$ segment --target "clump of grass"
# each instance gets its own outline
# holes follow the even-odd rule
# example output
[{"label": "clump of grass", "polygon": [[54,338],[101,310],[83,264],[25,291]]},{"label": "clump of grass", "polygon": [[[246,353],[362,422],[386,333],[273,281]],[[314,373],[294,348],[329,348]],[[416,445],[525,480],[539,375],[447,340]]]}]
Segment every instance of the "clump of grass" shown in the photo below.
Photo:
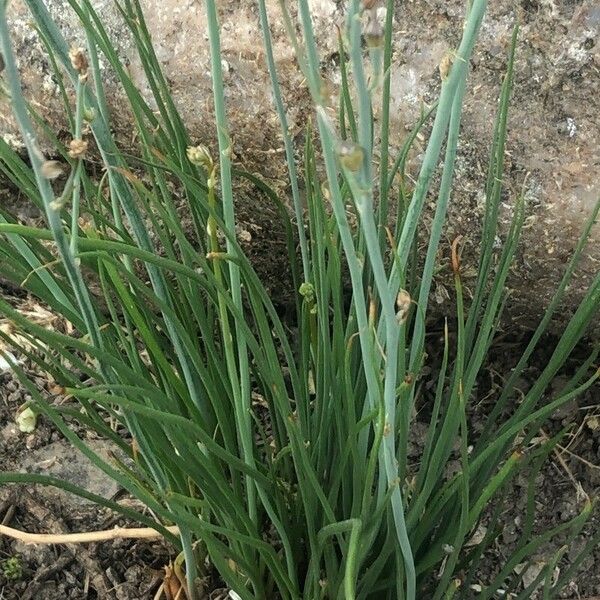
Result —
[{"label": "clump of grass", "polygon": [[23,565],[19,556],[13,556],[8,558],[2,562],[2,573],[5,578],[9,581],[13,581],[21,579],[23,575]]},{"label": "clump of grass", "polygon": [[[484,515],[519,472],[533,474],[560,438],[532,443],[548,416],[597,381],[596,350],[580,367],[557,398],[545,403],[545,392],[596,315],[600,291],[598,275],[564,331],[546,367],[508,418],[504,409],[514,401],[517,384],[570,282],[598,209],[592,215],[548,310],[506,383],[482,433],[475,436],[466,417],[478,377],[498,328],[507,294],[506,281],[516,250],[525,210],[522,196],[513,200],[514,214],[499,256],[492,254],[498,227],[508,108],[513,76],[516,29],[497,114],[485,191],[487,200],[477,281],[471,301],[464,301],[459,238],[450,248],[457,311],[445,330],[441,360],[434,373],[435,395],[423,451],[417,466],[408,462],[408,446],[420,381],[425,375],[428,302],[450,195],[469,62],[487,2],[472,1],[453,64],[446,64],[438,105],[425,114],[396,157],[390,150],[389,124],[392,0],[384,24],[368,19],[368,51],[362,49],[364,9],[357,0],[349,1],[347,25],[339,41],[350,58],[342,63],[342,87],[335,119],[322,92],[318,54],[307,0],[298,0],[299,30],[283,2],[284,20],[312,95],[317,142],[309,130],[301,166],[296,164],[274,57],[264,0],[258,6],[275,107],[282,125],[301,259],[297,263],[293,235],[288,242],[296,290],[296,329],[290,333],[236,239],[231,141],[225,109],[217,9],[214,0],[206,0],[219,157],[192,145],[160,70],[138,0],[117,4],[137,46],[157,111],[152,111],[130,79],[90,1],[68,0],[86,30],[87,49],[71,51],[41,2],[25,0],[55,68],[74,142],[64,146],[22,95],[2,2],[0,6],[0,49],[6,62],[5,81],[27,149],[28,163],[0,140],[1,170],[46,216],[48,229],[27,227],[0,210],[0,274],[40,299],[72,326],[72,335],[43,329],[0,299],[0,312],[12,321],[20,337],[0,332],[3,339],[57,381],[68,402],[51,404],[15,364],[13,368],[33,397],[31,408],[48,416],[75,447],[152,511],[158,521],[94,496],[96,500],[154,527],[182,552],[190,599],[208,561],[236,594],[245,599],[392,598],[406,599],[468,597],[480,564],[499,533],[494,524],[483,539],[472,538]],[[493,598],[499,589],[529,597],[513,568],[558,533],[572,540],[592,512],[592,503],[585,501],[577,517],[537,536],[525,536],[478,597]],[[139,156],[125,155],[114,142],[99,68],[100,56],[113,68],[129,101],[139,140]],[[435,113],[421,170],[414,189],[394,186],[417,131]],[[426,255],[417,261],[414,250],[424,203],[440,158],[443,164]],[[36,125],[54,143],[57,156],[70,167],[68,181],[58,195],[48,179],[52,166],[38,148]],[[72,431],[73,422],[81,423],[114,443],[126,460],[103,461]],[[537,577],[546,597],[554,597],[578,562],[553,581],[554,566],[562,556],[559,550]],[[100,179],[85,170],[85,137],[93,139],[105,169]],[[61,486],[90,498],[87,492],[42,476],[3,473],[0,482],[32,481]],[[183,198],[194,222],[193,232],[183,230],[178,211]],[[383,88],[379,123],[372,119],[376,86]],[[460,472],[448,477],[445,466],[457,454]],[[532,501],[525,520],[531,534],[535,508]],[[274,202],[282,201],[262,183],[255,180]],[[69,106],[67,89],[75,90],[75,107]],[[177,524],[179,537],[164,527]],[[90,279],[100,292],[89,292]]]}]

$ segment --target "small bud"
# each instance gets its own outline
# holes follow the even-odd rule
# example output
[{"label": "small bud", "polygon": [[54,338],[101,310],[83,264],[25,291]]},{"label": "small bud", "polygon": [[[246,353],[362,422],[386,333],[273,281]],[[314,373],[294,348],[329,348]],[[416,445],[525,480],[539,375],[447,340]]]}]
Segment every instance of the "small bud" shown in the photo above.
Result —
[{"label": "small bud", "polygon": [[299,288],[299,294],[304,297],[306,301],[310,303],[314,301],[315,297],[315,292],[314,287],[311,283],[307,282],[303,282]]},{"label": "small bud", "polygon": [[314,287],[311,283],[305,282],[301,284],[299,290],[299,294],[303,297],[305,302],[309,308],[310,314],[316,315],[318,311],[316,301],[316,296]]},{"label": "small bud", "polygon": [[80,139],[73,139],[69,144],[69,149],[68,154],[71,158],[78,159],[83,159],[87,150],[88,146],[87,141]]},{"label": "small bud", "polygon": [[25,409],[20,409],[16,417],[16,422],[18,427],[21,432],[26,433],[31,433],[35,430],[37,421],[37,415],[31,408],[27,407]]},{"label": "small bud", "polygon": [[411,298],[409,293],[405,290],[401,289],[398,293],[396,301],[396,306],[397,310],[396,317],[399,324],[404,324],[408,317],[411,302]]},{"label": "small bud", "polygon": [[227,258],[227,254],[223,252],[221,252],[214,251],[206,254],[206,259],[209,260],[223,260]]},{"label": "small bud", "polygon": [[83,111],[83,118],[86,122],[91,123],[96,117],[96,112],[94,108],[92,107],[85,107]]},{"label": "small bud", "polygon": [[42,163],[41,169],[41,173],[44,178],[49,180],[53,180],[57,178],[63,174],[64,170],[63,166],[60,162],[53,160],[48,160]]},{"label": "small bud", "polygon": [[342,166],[353,172],[357,172],[361,167],[363,163],[364,153],[361,147],[353,143],[344,140],[340,145],[338,151],[339,159]]},{"label": "small bud", "polygon": [[79,73],[80,77],[87,77],[88,71],[88,62],[83,48],[74,46],[69,50],[69,56],[71,63],[72,67]]},{"label": "small bud", "polygon": [[191,146],[187,148],[186,152],[188,158],[193,165],[204,167],[208,171],[212,170],[214,164],[209,151],[207,147],[203,145],[199,145],[197,146]]}]

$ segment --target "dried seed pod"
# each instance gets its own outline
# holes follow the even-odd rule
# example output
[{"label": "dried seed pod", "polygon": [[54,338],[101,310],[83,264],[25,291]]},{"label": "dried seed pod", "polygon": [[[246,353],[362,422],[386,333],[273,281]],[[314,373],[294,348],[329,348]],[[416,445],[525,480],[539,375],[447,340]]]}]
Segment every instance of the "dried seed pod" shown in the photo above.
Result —
[{"label": "dried seed pod", "polygon": [[169,565],[164,566],[163,591],[167,599],[168,600],[174,600],[181,597],[182,585],[171,562]]},{"label": "dried seed pod", "polygon": [[452,269],[455,275],[460,275],[460,257],[458,247],[464,236],[460,235],[454,239],[452,244],[451,251],[451,259]]},{"label": "dried seed pod", "polygon": [[71,158],[78,159],[83,159],[87,150],[88,146],[88,142],[82,139],[73,139],[69,144],[69,149],[68,154]]},{"label": "dried seed pod", "polygon": [[87,77],[89,65],[85,53],[84,49],[80,47],[72,46],[69,51],[69,56],[71,63],[72,67],[78,72],[79,76],[83,78]]},{"label": "dried seed pod", "polygon": [[203,145],[196,146],[191,146],[187,148],[186,153],[188,158],[192,164],[203,167],[208,171],[212,170],[214,164],[211,156],[209,151],[207,147]]},{"label": "dried seed pod", "polygon": [[41,173],[44,178],[49,180],[53,180],[57,178],[64,173],[64,169],[63,165],[59,162],[55,160],[48,160],[42,163],[41,169]]},{"label": "dried seed pod", "polygon": [[399,324],[404,324],[407,320],[410,308],[411,301],[411,297],[409,293],[404,289],[400,289],[397,296],[396,302],[396,306],[397,310],[396,317]]},{"label": "dried seed pod", "polygon": [[453,52],[449,51],[445,55],[442,59],[439,65],[439,71],[442,81],[446,80],[449,74],[453,64],[454,59]]}]

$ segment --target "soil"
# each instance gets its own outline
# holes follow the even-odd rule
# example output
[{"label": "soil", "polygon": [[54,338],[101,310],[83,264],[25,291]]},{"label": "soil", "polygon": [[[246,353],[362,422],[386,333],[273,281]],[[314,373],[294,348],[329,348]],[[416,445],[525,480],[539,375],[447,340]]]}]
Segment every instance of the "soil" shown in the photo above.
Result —
[{"label": "soil", "polygon": [[[174,557],[172,548],[157,540],[143,541],[120,540],[103,543],[60,546],[27,545],[4,537],[0,543],[0,597],[11,600],[19,598],[33,600],[91,599],[128,600],[136,598],[152,598],[162,581],[162,570]],[[22,434],[15,425],[15,415],[29,396],[13,375],[7,372],[0,374],[0,425],[3,429],[0,444],[0,467],[2,471],[32,471],[56,475],[108,497],[118,495],[119,490],[81,456],[43,416],[39,416],[34,433]],[[115,513],[51,488],[27,485],[13,485],[0,487],[0,518],[4,524],[25,531],[37,533],[61,533],[110,529],[116,526],[133,525]],[[11,580],[6,577],[6,560],[17,558],[22,575]],[[52,384],[38,377],[33,377],[37,387],[50,395]],[[94,441],[81,430],[80,435],[94,447]]]},{"label": "soil", "polygon": [[[586,498],[597,499],[600,488],[600,390],[596,385],[578,398],[559,409],[543,427],[542,434],[534,445],[556,435],[566,428],[568,432],[555,451],[550,455],[537,475],[527,468],[522,471],[488,508],[474,537],[491,527],[492,512],[498,507],[500,514],[497,526],[502,533],[494,545],[486,551],[470,587],[460,598],[476,599],[480,584],[489,583],[507,561],[522,538],[527,509],[529,477],[534,477],[535,514],[532,536],[539,535],[581,514]],[[520,564],[525,570],[524,581],[532,581],[563,544],[567,546],[563,559],[558,561],[554,576],[558,579],[589,541],[595,539],[596,547],[579,566],[567,585],[557,597],[562,599],[597,600],[600,596],[600,511],[596,508],[580,533],[571,543],[562,533],[540,546],[533,556],[527,556]],[[482,369],[474,391],[475,399],[468,409],[470,444],[477,443],[477,437],[502,390],[505,379],[520,356],[528,340],[524,334],[501,334],[490,351],[489,360]],[[517,384],[517,389],[525,392],[538,379],[558,341],[549,335],[541,344]],[[589,345],[583,344],[574,351],[562,373],[557,376],[540,401],[541,406],[557,398],[569,378],[587,357]],[[428,423],[428,411],[433,401],[435,383],[427,383],[421,398],[412,450],[413,458],[418,461]],[[460,469],[459,455],[449,462],[447,475],[451,475]],[[435,364],[439,346],[439,342],[430,348],[430,361]],[[541,599],[541,592],[537,591],[530,596],[533,600]],[[511,408],[501,415],[506,419]]]}]

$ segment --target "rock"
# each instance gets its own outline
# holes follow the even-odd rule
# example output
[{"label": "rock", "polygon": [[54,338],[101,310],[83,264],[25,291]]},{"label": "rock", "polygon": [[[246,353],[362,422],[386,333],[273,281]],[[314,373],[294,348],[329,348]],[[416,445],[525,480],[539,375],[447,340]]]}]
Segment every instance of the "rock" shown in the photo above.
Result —
[{"label": "rock", "polygon": [[[522,21],[515,73],[515,90],[510,114],[507,156],[505,216],[510,214],[510,205],[523,189],[529,202],[528,215],[519,257],[509,285],[515,290],[507,309],[518,327],[532,325],[549,302],[585,221],[600,194],[600,95],[598,89],[600,10],[594,1],[527,0],[519,2],[516,15],[514,0],[497,0],[490,5],[473,58],[446,238],[461,234],[466,238],[466,260],[474,260],[482,214],[482,188],[493,119],[512,30],[517,18]],[[276,116],[272,108],[256,3],[252,0],[219,3],[226,91],[236,162],[248,170],[258,172],[282,193],[286,193],[284,162]],[[416,119],[422,102],[432,103],[439,88],[438,65],[459,43],[465,1],[461,0],[423,0],[419,2],[398,2],[395,19],[392,82],[392,145],[397,148]],[[149,30],[177,104],[194,142],[214,143],[208,42],[203,2],[183,3],[173,0],[142,0]],[[22,0],[11,2],[11,24],[26,92],[57,133],[64,130],[63,112],[46,53],[29,23],[29,16]],[[300,137],[311,108],[308,93],[286,38],[277,0],[267,0],[276,57],[293,135]],[[274,212],[250,194],[243,193],[238,204],[242,230],[252,232],[248,245],[262,275],[275,288],[281,287],[281,263],[271,266],[274,244],[282,244],[271,230]],[[329,0],[311,0],[314,29],[321,48],[323,74],[335,90],[339,83],[336,24],[343,23],[345,4]],[[110,0],[92,1],[137,86],[149,97],[149,91],[128,31]],[[571,314],[597,270],[600,257],[600,230],[596,225],[577,279],[573,282],[560,313],[563,321]],[[128,111],[109,69],[105,69],[116,137],[123,146],[131,143]],[[50,0],[46,3],[69,43],[83,43],[81,26],[66,0]],[[0,103],[0,132],[14,144],[20,141],[3,99]],[[443,300],[436,310],[442,312],[447,304],[444,294],[437,294]],[[413,173],[418,167],[418,155],[411,163]]]},{"label": "rock", "polygon": [[[78,450],[63,440],[61,440],[47,445],[28,454],[22,462],[21,470],[31,473],[37,473],[53,476],[107,499],[112,498],[120,489],[117,483],[111,479]],[[81,505],[89,504],[88,500],[65,492],[57,488],[49,487],[44,493],[60,502]],[[87,445],[102,459],[110,463],[112,462],[109,452],[115,450],[108,442],[101,440],[87,440]]]}]

